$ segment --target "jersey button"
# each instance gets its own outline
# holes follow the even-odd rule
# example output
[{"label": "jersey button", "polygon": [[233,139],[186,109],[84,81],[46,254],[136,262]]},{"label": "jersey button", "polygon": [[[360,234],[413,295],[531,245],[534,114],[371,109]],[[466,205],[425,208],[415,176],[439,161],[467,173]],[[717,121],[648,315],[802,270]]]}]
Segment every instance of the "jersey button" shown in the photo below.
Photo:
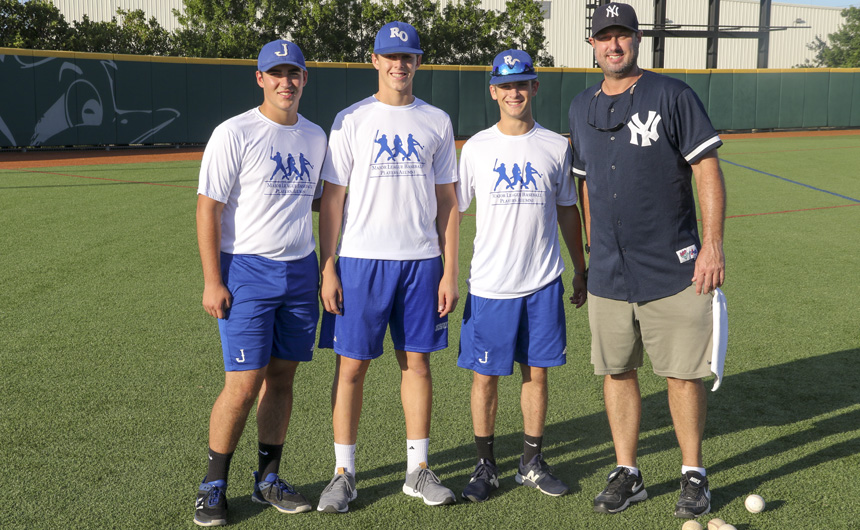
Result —
[{"label": "jersey button", "polygon": [[616,169],[616,166],[615,165],[611,165],[611,169],[614,170]]},{"label": "jersey button", "polygon": [[612,135],[610,138],[611,141],[614,141],[615,139],[614,135],[613,137]]},{"label": "jersey button", "polygon": [[617,193],[614,193],[613,195],[613,199],[617,199]]},{"label": "jersey button", "polygon": [[622,222],[623,221],[619,220],[618,219],[617,224],[620,228],[622,226]]},{"label": "jersey button", "polygon": [[611,109],[610,107],[610,112],[613,113],[615,112],[615,110],[613,106]]}]

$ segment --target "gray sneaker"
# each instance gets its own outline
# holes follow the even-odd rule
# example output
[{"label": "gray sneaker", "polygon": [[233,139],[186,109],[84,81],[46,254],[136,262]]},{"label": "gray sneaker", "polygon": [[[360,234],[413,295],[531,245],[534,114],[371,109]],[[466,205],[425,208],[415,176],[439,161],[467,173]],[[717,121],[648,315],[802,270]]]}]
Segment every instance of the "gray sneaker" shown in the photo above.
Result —
[{"label": "gray sneaker", "polygon": [[428,468],[426,463],[422,462],[419,468],[406,476],[406,480],[402,488],[404,493],[410,496],[422,498],[425,504],[432,506],[451,504],[456,503],[456,498],[453,492],[449,489],[442,485],[438,477]]},{"label": "gray sneaker", "polygon": [[305,512],[311,510],[311,506],[309,502],[288,483],[279,478],[276,473],[269,473],[263,481],[259,480],[259,474],[255,471],[253,472],[254,482],[254,490],[251,497],[252,501],[262,504],[273,505],[279,512],[292,514]]},{"label": "gray sneaker", "polygon": [[349,507],[348,503],[356,499],[357,495],[354,476],[343,468],[337,468],[336,472],[333,478],[323,491],[321,495],[317,510],[322,512],[333,513],[344,513],[348,511]]}]

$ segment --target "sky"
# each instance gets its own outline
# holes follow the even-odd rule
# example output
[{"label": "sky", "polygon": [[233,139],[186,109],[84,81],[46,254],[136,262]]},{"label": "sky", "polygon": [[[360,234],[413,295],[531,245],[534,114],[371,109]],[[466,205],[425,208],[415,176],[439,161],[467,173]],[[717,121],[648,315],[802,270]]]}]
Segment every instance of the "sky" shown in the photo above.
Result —
[{"label": "sky", "polygon": [[842,0],[774,0],[774,2],[781,3],[801,4],[806,5],[832,7],[839,7],[843,8],[848,7],[860,7],[860,1]]}]

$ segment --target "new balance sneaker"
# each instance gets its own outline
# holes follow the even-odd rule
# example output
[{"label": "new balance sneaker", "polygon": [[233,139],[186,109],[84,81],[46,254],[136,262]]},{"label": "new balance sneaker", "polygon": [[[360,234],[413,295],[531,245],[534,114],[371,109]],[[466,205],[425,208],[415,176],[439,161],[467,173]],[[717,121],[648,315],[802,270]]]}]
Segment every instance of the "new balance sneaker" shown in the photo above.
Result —
[{"label": "new balance sneaker", "polygon": [[451,504],[456,502],[455,494],[449,489],[442,485],[438,477],[428,468],[426,463],[422,462],[417,470],[407,474],[405,482],[402,489],[405,494],[415,497],[422,498],[425,504],[432,506]]},{"label": "new balance sneaker", "polygon": [[349,508],[348,504],[357,498],[357,492],[354,476],[341,467],[337,469],[333,478],[323,491],[321,495],[317,510],[322,512],[333,513],[343,513],[347,512]]},{"label": "new balance sneaker", "polygon": [[199,526],[222,526],[227,524],[226,480],[218,480],[207,483],[204,477],[204,482],[201,484],[196,497],[194,522]]},{"label": "new balance sneaker", "polygon": [[284,481],[275,473],[269,473],[264,481],[260,481],[258,473],[254,470],[253,474],[254,480],[254,489],[251,499],[255,502],[274,506],[279,512],[292,514],[305,512],[311,510],[311,506],[309,502],[288,483]]},{"label": "new balance sneaker", "polygon": [[697,472],[693,471],[689,471],[682,476],[680,483],[681,487],[680,497],[675,507],[674,516],[681,518],[695,518],[710,512],[710,495],[708,479]]},{"label": "new balance sneaker", "polygon": [[559,479],[552,475],[550,468],[543,459],[542,454],[536,454],[528,463],[524,463],[521,456],[518,468],[518,472],[515,477],[517,483],[529,487],[536,488],[543,493],[552,496],[560,496],[568,493],[569,487]]},{"label": "new balance sneaker", "polygon": [[470,476],[470,481],[462,493],[463,498],[473,502],[479,502],[486,501],[489,497],[491,492],[499,488],[498,473],[497,467],[491,462],[485,459],[479,459],[478,463],[474,471]]},{"label": "new balance sneaker", "polygon": [[594,499],[594,511],[604,513],[617,513],[623,511],[632,503],[647,500],[647,494],[641,472],[633,476],[628,468],[619,466],[609,474],[607,487]]}]

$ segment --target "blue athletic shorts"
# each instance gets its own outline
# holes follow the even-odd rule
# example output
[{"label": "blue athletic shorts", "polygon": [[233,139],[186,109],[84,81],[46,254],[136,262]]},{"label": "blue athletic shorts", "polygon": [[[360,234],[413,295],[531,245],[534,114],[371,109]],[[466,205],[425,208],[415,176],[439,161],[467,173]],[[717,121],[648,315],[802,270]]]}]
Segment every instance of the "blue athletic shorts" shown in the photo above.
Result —
[{"label": "blue athletic shorts", "polygon": [[316,254],[312,252],[308,257],[292,261],[276,261],[254,255],[233,255],[221,252],[221,268],[223,281],[232,296],[232,304],[224,319],[218,319],[226,372],[258,369],[268,365],[270,357],[294,361],[310,361],[313,355],[315,334],[319,313],[318,293],[319,271]]},{"label": "blue athletic shorts", "polygon": [[545,367],[560,366],[566,364],[566,325],[563,298],[564,289],[560,277],[540,290],[527,296],[511,299],[489,299],[475,296],[470,293],[467,297],[461,330],[458,366],[489,376],[512,375],[514,362],[533,367]]},{"label": "blue athletic shorts", "polygon": [[448,340],[446,316],[440,318],[438,312],[438,290],[443,270],[442,257],[420,260],[380,260],[340,257],[335,265],[343,290],[343,303],[342,316],[324,312],[322,319],[319,348],[333,348],[337,354],[350,358],[364,360],[378,358],[382,353],[385,333],[388,326],[395,350],[425,353],[446,349]]}]

